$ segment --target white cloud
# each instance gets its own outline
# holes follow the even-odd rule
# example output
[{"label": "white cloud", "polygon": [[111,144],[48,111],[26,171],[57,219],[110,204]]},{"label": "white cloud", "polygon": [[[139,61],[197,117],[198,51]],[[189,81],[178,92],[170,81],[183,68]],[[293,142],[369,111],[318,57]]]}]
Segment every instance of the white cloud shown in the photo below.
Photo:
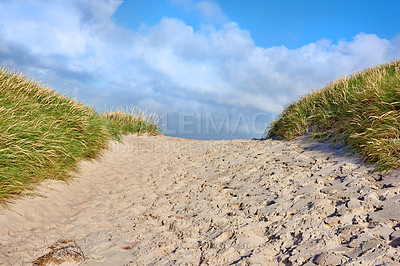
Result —
[{"label": "white cloud", "polygon": [[199,1],[194,6],[196,10],[200,12],[200,14],[205,20],[212,21],[219,23],[223,23],[228,22],[228,18],[226,16],[222,11],[221,7],[216,3],[211,1]]},{"label": "white cloud", "polygon": [[[381,39],[377,35],[360,33],[351,40],[342,40],[336,43],[321,39],[297,49],[289,49],[283,46],[265,48],[256,46],[249,32],[234,22],[227,22],[217,27],[205,23],[198,32],[181,20],[166,17],[153,27],[148,27],[136,32],[115,26],[111,18],[121,2],[112,0],[70,1],[30,1],[12,0],[0,4],[0,64],[8,64],[44,81],[48,81],[59,75],[59,83],[67,83],[65,89],[78,97],[91,103],[100,95],[105,94],[97,103],[107,102],[108,106],[127,105],[141,103],[143,108],[161,113],[188,112],[211,112],[217,114],[232,112],[232,116],[241,112],[249,115],[261,112],[276,114],[291,100],[342,75],[400,57],[400,34],[392,40]],[[183,1],[194,6],[205,16],[212,18],[226,18],[219,7],[213,2],[202,1],[195,4],[191,1]]]},{"label": "white cloud", "polygon": [[217,25],[221,26],[225,23],[229,22],[229,18],[224,14],[221,8],[217,2],[210,0],[212,1],[202,0],[204,1],[184,0],[170,0],[170,2],[176,6],[181,7],[185,10],[197,13],[201,17],[203,21]]}]

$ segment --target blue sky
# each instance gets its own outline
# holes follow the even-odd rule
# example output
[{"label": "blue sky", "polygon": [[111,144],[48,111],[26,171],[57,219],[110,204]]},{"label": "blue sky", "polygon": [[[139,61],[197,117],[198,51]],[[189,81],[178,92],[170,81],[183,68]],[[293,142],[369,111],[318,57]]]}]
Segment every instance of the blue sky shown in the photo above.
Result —
[{"label": "blue sky", "polygon": [[[234,21],[239,24],[241,28],[249,30],[257,46],[266,47],[283,45],[288,48],[297,48],[320,39],[329,39],[335,41],[345,39],[350,40],[360,32],[369,33],[378,33],[381,38],[391,38],[399,32],[399,24],[398,14],[400,5],[397,0],[371,1],[338,0],[332,1],[310,0],[276,0],[272,1],[264,0],[250,0],[246,1],[234,0],[220,0],[216,2],[228,21]],[[114,19],[117,24],[136,30],[143,24],[156,25],[162,17],[179,18],[198,31],[200,24],[208,22],[202,14],[196,11],[194,1],[129,0],[123,3],[114,15]]]},{"label": "blue sky", "polygon": [[206,1],[184,0],[124,0],[0,0],[0,64],[16,69],[53,87],[61,92],[100,109],[139,105],[143,109],[160,114],[166,135],[200,139],[224,139],[260,137],[266,125],[291,101],[339,77],[367,67],[400,58],[400,19],[397,14],[400,9],[399,1],[322,1],[310,0],[298,1],[226,0]]}]

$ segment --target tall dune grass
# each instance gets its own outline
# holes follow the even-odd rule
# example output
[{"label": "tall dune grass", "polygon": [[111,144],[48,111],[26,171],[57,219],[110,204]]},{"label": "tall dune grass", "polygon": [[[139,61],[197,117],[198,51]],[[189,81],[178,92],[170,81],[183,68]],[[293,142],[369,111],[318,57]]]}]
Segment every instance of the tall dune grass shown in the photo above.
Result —
[{"label": "tall dune grass", "polygon": [[316,90],[287,106],[277,120],[271,123],[266,132],[266,137],[279,137],[285,139],[292,139],[305,134],[311,134],[313,137],[338,142],[342,142],[352,148],[354,152],[358,154],[368,162],[377,164],[377,170],[386,170],[400,167],[400,60],[396,60],[389,63],[369,68],[364,71],[339,79],[329,84],[325,88]]},{"label": "tall dune grass", "polygon": [[101,151],[107,147],[109,139],[120,139],[121,134],[147,132],[153,135],[160,133],[155,115],[147,116],[142,112],[136,113],[128,113],[121,111],[99,114],[91,107],[86,106],[73,99],[59,94],[50,88],[39,83],[21,74],[3,67],[0,70],[0,200],[18,194],[27,188],[31,188],[45,179],[66,179],[75,168],[78,161],[84,159],[94,158],[99,155]]},{"label": "tall dune grass", "polygon": [[114,111],[107,112],[101,114],[101,117],[108,121],[108,126],[114,138],[119,139],[121,135],[130,133],[135,132],[140,134],[145,133],[152,135],[157,135],[160,133],[160,129],[158,125],[159,121],[159,117],[157,115],[153,114],[148,115],[145,111],[141,110],[137,107],[130,108],[132,109],[125,108],[121,108]]}]

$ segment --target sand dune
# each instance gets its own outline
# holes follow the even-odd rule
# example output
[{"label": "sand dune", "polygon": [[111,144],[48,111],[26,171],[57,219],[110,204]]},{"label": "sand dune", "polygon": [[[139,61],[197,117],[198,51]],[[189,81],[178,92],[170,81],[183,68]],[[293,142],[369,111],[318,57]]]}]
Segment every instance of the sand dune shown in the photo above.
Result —
[{"label": "sand dune", "polygon": [[92,265],[168,265],[172,264],[203,265],[291,265],[400,265],[400,182],[399,171],[384,175],[377,173],[354,158],[346,157],[330,146],[301,140],[287,142],[270,140],[196,141],[161,136],[153,137],[129,135],[123,144],[114,143],[99,161],[80,163],[81,172],[68,185],[63,182],[47,181],[35,191],[35,196],[26,196],[4,207],[0,214],[0,265],[50,264],[54,263]]}]

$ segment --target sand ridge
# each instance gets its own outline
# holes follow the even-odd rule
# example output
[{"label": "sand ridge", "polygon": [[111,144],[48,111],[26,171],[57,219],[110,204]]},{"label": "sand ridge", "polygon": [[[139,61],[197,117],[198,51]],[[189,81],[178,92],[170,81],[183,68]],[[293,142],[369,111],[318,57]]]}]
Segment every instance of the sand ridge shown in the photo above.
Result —
[{"label": "sand ridge", "polygon": [[377,173],[354,158],[345,156],[328,145],[303,140],[289,141],[263,140],[199,141],[159,136],[155,137],[128,135],[122,144],[114,142],[101,159],[80,164],[80,172],[70,183],[47,181],[34,192],[42,196],[25,197],[10,204],[0,212],[0,265],[20,265],[29,264],[53,251],[57,243],[68,243],[84,255],[78,258],[65,257],[64,264],[82,263],[82,265],[169,265],[173,264],[202,265],[361,265],[400,265],[400,179],[397,171],[384,175]]}]

